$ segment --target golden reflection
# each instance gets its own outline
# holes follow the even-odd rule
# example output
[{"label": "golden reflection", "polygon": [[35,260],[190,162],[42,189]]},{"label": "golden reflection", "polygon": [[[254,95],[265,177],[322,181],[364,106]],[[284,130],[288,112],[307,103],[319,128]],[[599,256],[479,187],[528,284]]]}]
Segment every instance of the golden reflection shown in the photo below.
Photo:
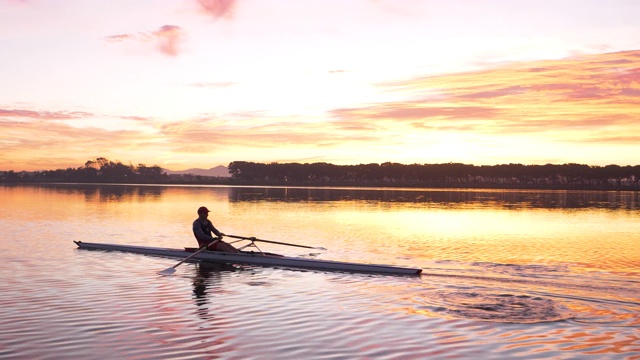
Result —
[{"label": "golden reflection", "polygon": [[[385,248],[389,239],[396,239],[393,243],[405,256],[425,260],[432,259],[515,264],[546,264],[561,263],[574,265],[576,271],[590,271],[597,269],[635,273],[640,273],[640,247],[634,245],[637,241],[633,234],[640,234],[640,223],[633,218],[597,208],[575,210],[555,209],[542,209],[512,210],[501,208],[477,208],[472,205],[453,208],[409,207],[405,204],[353,206],[336,210],[333,220],[338,226],[348,228],[352,234],[361,233],[360,245],[372,248]],[[377,236],[368,236],[364,234],[381,234]]]},{"label": "golden reflection", "polygon": [[[97,185],[86,189],[39,186],[0,187],[0,192],[3,208],[0,226],[7,230],[0,245],[5,255],[5,304],[11,313],[16,291],[25,293],[26,303],[42,300],[50,314],[58,307],[65,310],[54,316],[62,323],[69,323],[68,310],[78,302],[107,304],[119,294],[132,295],[130,312],[110,309],[105,313],[115,321],[106,328],[131,332],[132,315],[138,322],[150,303],[157,320],[149,320],[154,332],[194,339],[200,347],[233,347],[240,333],[257,334],[277,323],[288,333],[296,333],[313,318],[309,334],[320,335],[320,341],[335,340],[334,334],[347,333],[357,341],[360,328],[366,328],[362,338],[386,336],[374,328],[402,326],[397,338],[421,349],[425,341],[414,334],[429,335],[428,346],[449,355],[456,346],[488,348],[501,356],[544,357],[630,357],[637,352],[640,306],[637,286],[640,258],[637,241],[640,230],[640,212],[623,196],[607,193],[526,192],[402,191],[273,191],[268,200],[243,200],[243,195],[231,200],[229,188],[201,188],[165,187],[160,193],[137,189],[111,194]],[[149,281],[169,260],[130,254],[76,251],[71,239],[175,247],[196,245],[189,228],[198,206],[211,206],[221,231],[328,248],[317,258],[417,266],[424,268],[422,277],[402,277],[264,269],[259,272],[274,285],[266,292],[248,288],[260,283],[253,271],[232,273],[218,268],[185,265],[180,276]],[[270,307],[276,297],[289,310],[263,314],[263,320],[243,316],[247,309]],[[41,322],[16,322],[25,334],[47,329]],[[309,256],[307,252],[280,246],[260,249],[295,256]],[[90,319],[98,330],[105,327],[103,319]],[[228,311],[220,312],[217,305],[234,304]],[[16,327],[5,326],[5,333],[12,334]],[[249,299],[243,307],[236,299]],[[86,289],[101,289],[96,295]],[[143,286],[146,291],[130,293]],[[282,314],[293,316],[285,322]],[[323,200],[308,200],[319,195]]]},{"label": "golden reflection", "polygon": [[[410,259],[413,265],[435,260],[453,260],[461,262],[485,262],[501,264],[569,264],[576,273],[600,270],[629,274],[640,274],[640,247],[636,246],[640,227],[638,209],[628,209],[635,204],[638,194],[612,192],[411,190],[321,189],[286,189],[109,185],[49,185],[2,187],[3,200],[11,201],[11,211],[2,215],[6,219],[55,222],[64,225],[66,220],[81,219],[95,231],[114,235],[112,242],[146,243],[165,246],[188,246],[194,243],[190,229],[197,207],[205,205],[211,208],[221,231],[268,236],[285,241],[310,243],[337,251],[332,256],[338,257],[348,252],[351,258],[361,254],[376,254],[381,262],[394,261],[399,257]],[[149,233],[144,224],[158,220],[172,237]],[[243,201],[245,193],[265,195],[263,200]],[[283,251],[279,247],[270,251]]]}]

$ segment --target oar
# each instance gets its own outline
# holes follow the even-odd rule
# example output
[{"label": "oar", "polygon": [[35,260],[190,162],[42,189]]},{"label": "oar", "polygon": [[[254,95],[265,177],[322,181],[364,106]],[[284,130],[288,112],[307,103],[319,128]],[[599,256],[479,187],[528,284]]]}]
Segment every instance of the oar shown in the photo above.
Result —
[{"label": "oar", "polygon": [[159,275],[163,275],[167,276],[171,275],[175,272],[177,267],[186,261],[192,258],[208,248],[208,246],[215,243],[219,241],[221,239],[217,239],[209,244],[207,244],[202,247],[172,267],[166,269],[158,272]]},{"label": "oar", "polygon": [[297,247],[313,249],[322,250],[327,250],[326,248],[320,247],[314,247],[303,245],[273,241],[268,240],[258,239],[254,237],[246,237],[234,235],[230,235],[226,234],[225,236],[233,238],[242,239],[247,240],[264,242],[268,243],[284,245]]}]

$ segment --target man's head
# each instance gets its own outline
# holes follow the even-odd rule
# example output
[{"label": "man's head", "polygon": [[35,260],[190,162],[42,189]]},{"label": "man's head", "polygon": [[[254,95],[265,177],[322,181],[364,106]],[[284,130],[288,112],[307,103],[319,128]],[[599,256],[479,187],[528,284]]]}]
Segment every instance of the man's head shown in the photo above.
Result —
[{"label": "man's head", "polygon": [[197,212],[200,217],[204,217],[208,216],[209,211],[210,212],[206,207],[202,206],[203,207],[198,208]]}]

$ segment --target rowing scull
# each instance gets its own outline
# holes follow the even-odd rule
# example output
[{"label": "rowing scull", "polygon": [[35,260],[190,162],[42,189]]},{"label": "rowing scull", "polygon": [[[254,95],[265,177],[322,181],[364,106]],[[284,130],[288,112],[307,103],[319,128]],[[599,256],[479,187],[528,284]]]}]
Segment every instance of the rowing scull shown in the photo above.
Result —
[{"label": "rowing scull", "polygon": [[[232,253],[209,251],[205,251],[196,255],[192,259],[206,262],[253,265],[290,268],[297,268],[332,271],[408,275],[419,275],[423,269],[387,265],[358,263],[293,257],[249,252],[237,253]],[[73,241],[80,249],[94,250],[117,251],[174,258],[184,258],[194,253],[185,250],[159,247],[95,243],[79,241]]]}]

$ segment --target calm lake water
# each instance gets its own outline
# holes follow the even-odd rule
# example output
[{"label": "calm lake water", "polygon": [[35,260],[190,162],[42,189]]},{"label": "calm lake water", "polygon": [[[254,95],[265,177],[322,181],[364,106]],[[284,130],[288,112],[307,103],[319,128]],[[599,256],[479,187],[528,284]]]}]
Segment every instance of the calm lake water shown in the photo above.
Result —
[{"label": "calm lake water", "polygon": [[[277,188],[239,187],[100,185],[0,186],[0,358],[7,359],[438,359],[451,358],[518,359],[640,359],[640,194],[636,192]],[[172,277],[161,277],[156,272],[176,264],[177,260],[131,254],[77,249],[73,240],[181,248],[196,245],[190,227],[199,206],[209,206],[211,220],[224,233],[328,248],[320,251],[260,243],[260,249],[292,256],[421,267],[424,275],[405,277],[184,263]]]}]

